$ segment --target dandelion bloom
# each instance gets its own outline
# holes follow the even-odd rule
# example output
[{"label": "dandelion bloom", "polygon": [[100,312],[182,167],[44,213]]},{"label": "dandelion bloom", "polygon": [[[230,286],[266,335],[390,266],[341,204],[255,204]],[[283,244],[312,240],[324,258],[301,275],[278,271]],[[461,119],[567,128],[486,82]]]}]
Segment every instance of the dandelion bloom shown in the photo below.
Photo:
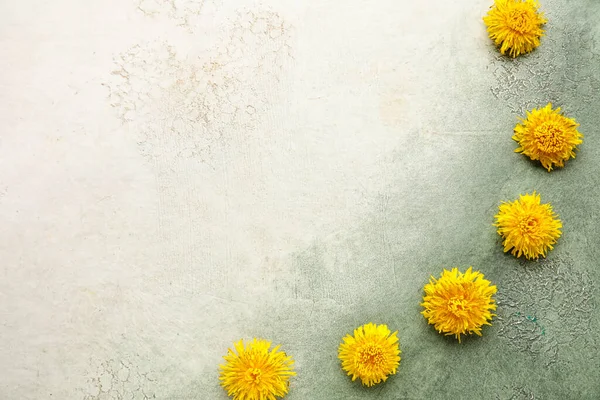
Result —
[{"label": "dandelion bloom", "polygon": [[343,342],[339,347],[339,357],[342,362],[342,369],[352,376],[352,381],[360,378],[363,385],[372,386],[388,379],[388,375],[395,374],[400,361],[400,357],[399,340],[397,336],[397,331],[392,333],[386,325],[377,325],[369,323],[354,330],[354,336],[348,335],[343,338]]},{"label": "dandelion bloom", "polygon": [[280,346],[276,346],[270,352],[271,342],[256,338],[245,347],[242,340],[234,343],[235,351],[230,349],[225,357],[226,363],[220,366],[221,370],[220,376],[221,384],[234,400],[275,400],[286,395],[289,388],[289,378],[295,374],[292,369],[293,360],[283,352],[278,350]]},{"label": "dandelion bloom", "polygon": [[519,143],[519,147],[515,151],[523,154],[534,160],[539,160],[548,171],[552,171],[553,165],[563,167],[565,161],[575,157],[576,146],[582,143],[582,134],[577,131],[579,124],[573,119],[563,116],[560,112],[561,108],[552,109],[552,104],[550,103],[543,108],[527,112],[527,118],[522,120],[522,124],[517,124],[514,130],[515,134],[512,138]]},{"label": "dandelion bloom", "polygon": [[540,38],[545,34],[541,26],[547,22],[542,13],[538,12],[539,4],[536,0],[495,0],[494,4],[490,9],[488,13],[483,19],[490,37],[500,49],[501,54],[507,53],[513,58],[523,54],[528,53],[540,45]]},{"label": "dandelion bloom", "polygon": [[493,225],[498,226],[498,232],[503,238],[504,253],[511,250],[511,254],[517,257],[523,255],[528,259],[537,259],[540,255],[545,257],[548,250],[552,250],[561,234],[562,223],[554,212],[550,204],[541,204],[541,196],[535,192],[532,194],[520,195],[520,199],[513,202],[503,202],[499,207],[499,212],[495,217],[497,222]]},{"label": "dandelion bloom", "polygon": [[422,305],[425,309],[421,313],[438,332],[447,335],[454,335],[460,343],[460,335],[474,333],[481,336],[481,329],[483,325],[491,325],[490,321],[495,314],[490,313],[496,309],[495,301],[492,297],[498,289],[484,278],[483,274],[478,271],[472,271],[472,266],[463,274],[455,267],[450,271],[444,269],[439,279],[431,278],[429,283],[424,286],[425,294]]}]

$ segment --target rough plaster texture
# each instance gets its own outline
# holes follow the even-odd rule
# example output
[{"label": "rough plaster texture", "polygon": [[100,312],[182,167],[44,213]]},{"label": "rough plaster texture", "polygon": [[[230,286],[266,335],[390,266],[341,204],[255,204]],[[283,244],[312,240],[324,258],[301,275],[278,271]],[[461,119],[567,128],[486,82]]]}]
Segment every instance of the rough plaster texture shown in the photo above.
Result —
[{"label": "rough plaster texture", "polygon": [[[0,319],[0,399],[119,400],[123,399],[226,400],[218,381],[217,365],[234,340],[256,336],[270,338],[295,357],[297,370],[288,399],[600,399],[598,225],[600,221],[600,118],[600,4],[595,0],[547,0],[542,3],[550,21],[540,49],[515,61],[499,56],[486,36],[482,20],[491,0],[270,1],[220,0],[6,0],[0,2]],[[437,334],[418,313],[423,284],[444,267],[472,265],[498,284],[498,316],[481,338],[469,338],[461,344]],[[556,208],[564,223],[564,235],[546,261],[523,262],[503,253],[492,223],[499,202],[535,189]],[[577,158],[552,174],[516,153],[510,137],[518,114],[552,100],[580,122],[585,141]],[[399,374],[371,390],[351,382],[340,370],[336,350],[342,336],[369,320],[398,329],[403,353]]]}]

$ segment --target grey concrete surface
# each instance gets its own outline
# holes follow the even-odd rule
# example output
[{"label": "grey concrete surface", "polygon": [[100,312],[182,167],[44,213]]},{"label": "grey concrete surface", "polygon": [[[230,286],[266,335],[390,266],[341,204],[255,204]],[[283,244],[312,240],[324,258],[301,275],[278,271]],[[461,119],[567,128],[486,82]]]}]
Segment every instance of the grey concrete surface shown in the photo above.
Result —
[{"label": "grey concrete surface", "polygon": [[[257,336],[273,340],[295,358],[297,374],[286,399],[600,399],[599,287],[600,157],[600,3],[596,0],[546,0],[541,3],[549,21],[540,49],[515,61],[498,55],[481,20],[492,0],[269,1],[223,0],[0,0],[0,339],[0,400],[108,400],[121,399],[226,400],[218,381],[218,363],[235,340]],[[423,285],[444,267],[473,265],[497,285],[498,315],[482,336],[457,341],[437,334],[419,314]],[[524,262],[504,254],[492,222],[499,203],[537,189],[564,221],[563,237],[545,261]],[[512,129],[525,110],[551,101],[576,118],[585,137],[577,158],[551,173],[513,152]],[[370,320],[399,331],[402,358],[398,374],[375,388],[363,388],[342,373],[336,354],[342,336]]]}]

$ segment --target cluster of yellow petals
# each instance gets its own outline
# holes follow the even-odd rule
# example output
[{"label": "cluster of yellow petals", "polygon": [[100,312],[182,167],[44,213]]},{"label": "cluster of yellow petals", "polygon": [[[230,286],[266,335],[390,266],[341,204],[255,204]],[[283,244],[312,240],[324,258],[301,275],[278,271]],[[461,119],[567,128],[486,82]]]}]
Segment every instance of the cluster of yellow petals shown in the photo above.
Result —
[{"label": "cluster of yellow petals", "polygon": [[355,329],[353,336],[349,335],[343,338],[343,342],[339,347],[339,357],[342,362],[342,369],[352,376],[352,382],[359,378],[364,386],[372,386],[388,379],[388,375],[395,374],[399,365],[400,357],[399,340],[397,336],[397,331],[392,333],[386,325],[377,325],[372,323],[368,323]]},{"label": "cluster of yellow petals", "polygon": [[547,22],[542,13],[538,12],[539,6],[537,0],[495,0],[494,4],[484,18],[488,33],[490,37],[500,49],[501,54],[508,54],[513,58],[523,54],[528,53],[540,45],[540,38],[545,34],[541,26]]},{"label": "cluster of yellow petals", "polygon": [[577,145],[581,144],[583,135],[577,131],[579,124],[573,119],[562,116],[560,108],[552,109],[552,104],[550,103],[543,108],[527,112],[527,118],[515,127],[513,139],[519,143],[519,147],[515,151],[523,154],[534,160],[539,160],[548,171],[552,170],[554,166],[563,167],[565,161],[576,157],[575,152]]},{"label": "cluster of yellow petals", "polygon": [[462,334],[470,334],[474,333],[481,336],[481,329],[483,325],[490,325],[490,321],[494,315],[492,311],[496,310],[495,300],[491,297],[496,293],[497,289],[489,280],[484,279],[484,275],[478,271],[473,271],[470,266],[465,273],[461,273],[456,267],[449,271],[444,269],[439,279],[431,278],[429,283],[424,286],[425,294],[422,305],[425,309],[421,313],[438,332],[447,335],[455,335],[459,342]]},{"label": "cluster of yellow petals", "polygon": [[280,350],[278,346],[269,351],[272,342],[256,338],[245,347],[242,340],[234,344],[235,351],[229,349],[227,354],[224,358],[226,363],[220,366],[221,370],[220,376],[221,384],[234,400],[275,400],[284,396],[289,391],[289,377],[295,375],[292,369],[293,359]]},{"label": "cluster of yellow petals", "polygon": [[503,239],[504,252],[509,252],[519,258],[522,254],[528,259],[536,259],[540,256],[546,256],[548,250],[552,250],[555,243],[561,234],[562,223],[554,212],[550,204],[541,204],[541,195],[534,193],[521,195],[519,199],[512,202],[505,202],[500,205],[499,212],[495,217],[498,230]]}]

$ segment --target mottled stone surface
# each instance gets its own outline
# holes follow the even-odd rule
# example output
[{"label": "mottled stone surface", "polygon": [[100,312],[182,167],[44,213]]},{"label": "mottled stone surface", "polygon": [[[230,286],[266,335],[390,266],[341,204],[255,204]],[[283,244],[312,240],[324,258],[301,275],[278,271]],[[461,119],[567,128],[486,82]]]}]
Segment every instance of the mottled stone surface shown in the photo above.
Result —
[{"label": "mottled stone surface", "polygon": [[[297,374],[291,381],[289,400],[441,399],[598,399],[600,394],[599,319],[600,133],[600,4],[595,0],[548,0],[541,3],[549,21],[540,49],[514,60],[500,56],[487,36],[481,19],[492,0],[377,1],[115,0],[0,1],[0,317],[0,400],[148,400],[226,400],[218,379],[218,364],[234,341],[264,336],[295,357]],[[458,344],[454,338],[441,336],[419,315],[423,284],[446,267],[473,265],[497,285],[498,310],[492,326]],[[492,224],[499,203],[536,189],[563,219],[563,235],[546,260],[524,261],[502,253],[501,241]],[[512,129],[526,110],[551,102],[580,122],[584,140],[577,158],[551,173],[513,151]],[[403,358],[397,375],[375,388],[364,388],[343,374],[336,353],[342,337],[365,322],[385,323],[399,332]]]}]

